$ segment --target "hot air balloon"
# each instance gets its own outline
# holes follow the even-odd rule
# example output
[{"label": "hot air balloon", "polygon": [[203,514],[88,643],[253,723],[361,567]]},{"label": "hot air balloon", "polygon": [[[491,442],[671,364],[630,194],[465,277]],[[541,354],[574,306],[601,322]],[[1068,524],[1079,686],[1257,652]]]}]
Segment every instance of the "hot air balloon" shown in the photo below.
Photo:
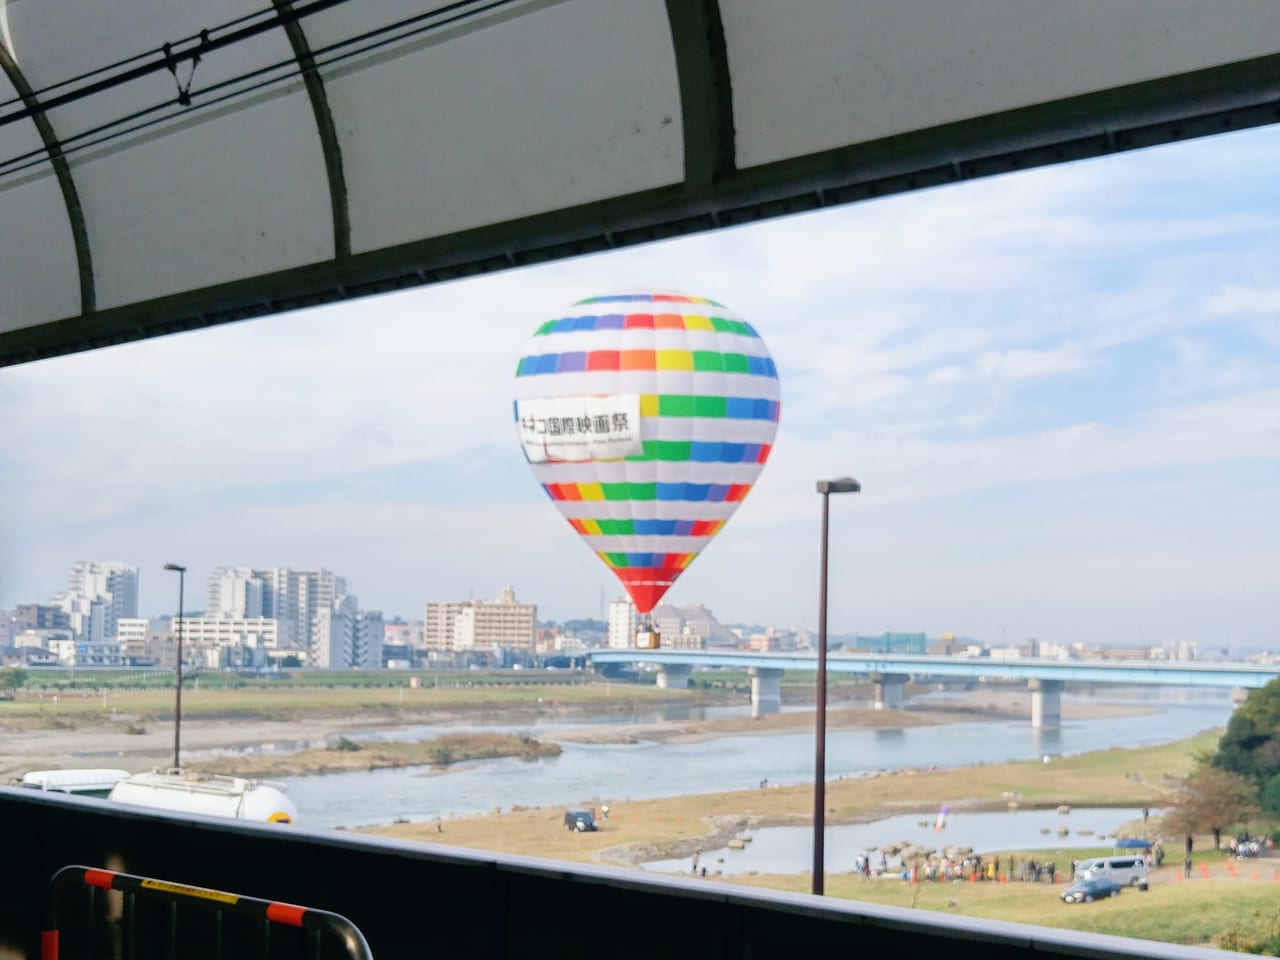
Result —
[{"label": "hot air balloon", "polygon": [[620,580],[642,617],[637,645],[657,646],[659,641],[646,616],[727,521],[750,490],[771,452],[779,417],[779,388],[775,364],[755,328],[714,300],[674,293],[639,292],[589,297],[539,326],[517,366],[514,412],[523,450],[537,479],[562,514]]}]

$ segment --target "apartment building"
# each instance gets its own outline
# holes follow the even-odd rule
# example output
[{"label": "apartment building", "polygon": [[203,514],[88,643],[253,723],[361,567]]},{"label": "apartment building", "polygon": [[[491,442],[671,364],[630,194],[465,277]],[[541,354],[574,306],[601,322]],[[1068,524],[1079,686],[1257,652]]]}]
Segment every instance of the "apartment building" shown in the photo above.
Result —
[{"label": "apartment building", "polygon": [[512,586],[505,586],[495,601],[431,601],[426,604],[424,622],[425,645],[428,650],[443,653],[491,650],[495,646],[512,650],[533,652],[536,624],[536,605],[518,602]]},{"label": "apartment building", "polygon": [[67,591],[54,598],[51,605],[58,607],[67,617],[68,625],[78,638],[94,644],[116,638],[119,618],[137,618],[138,598],[138,567],[118,562],[80,561],[72,565]]}]

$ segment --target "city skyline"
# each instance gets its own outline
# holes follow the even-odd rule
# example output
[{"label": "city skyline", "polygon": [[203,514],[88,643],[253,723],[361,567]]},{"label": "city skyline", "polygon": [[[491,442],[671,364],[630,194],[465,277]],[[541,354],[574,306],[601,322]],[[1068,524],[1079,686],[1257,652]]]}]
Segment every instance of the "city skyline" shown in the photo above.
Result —
[{"label": "city skyline", "polygon": [[1018,174],[4,369],[0,386],[0,607],[48,600],[75,559],[122,558],[139,566],[140,609],[161,614],[177,604],[164,562],[183,563],[198,584],[217,566],[325,566],[349,578],[363,607],[410,618],[425,600],[493,596],[509,582],[550,621],[586,615],[622,590],[550,504],[526,467],[510,412],[518,354],[539,324],[581,297],[650,285],[720,300],[757,327],[778,364],[783,406],[775,452],[740,510],[667,595],[673,605],[703,602],[725,620],[812,629],[817,619],[818,478],[853,474],[864,492],[832,501],[830,632],[844,634],[906,629],[1057,642],[1264,647],[1277,641],[1273,598],[1280,573],[1280,289],[1273,277],[1280,193],[1269,165],[1280,131],[1265,129]]}]

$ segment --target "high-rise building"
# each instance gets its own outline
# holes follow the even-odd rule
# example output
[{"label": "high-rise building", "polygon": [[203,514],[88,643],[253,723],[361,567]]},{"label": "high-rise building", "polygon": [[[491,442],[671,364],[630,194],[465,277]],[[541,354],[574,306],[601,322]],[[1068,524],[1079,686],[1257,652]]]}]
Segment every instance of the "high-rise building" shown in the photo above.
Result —
[{"label": "high-rise building", "polygon": [[620,598],[610,602],[608,609],[608,647],[612,649],[628,649],[634,644],[637,622],[637,611],[630,599]]},{"label": "high-rise building", "polygon": [[210,576],[208,582],[205,616],[212,618],[245,618],[262,616],[264,597],[268,582],[263,574],[247,568],[230,568],[223,567],[215,570]]},{"label": "high-rise building", "polygon": [[320,642],[318,618],[322,611],[330,611],[337,600],[349,593],[346,580],[323,568],[299,569],[284,567],[261,569],[223,567],[215,570],[209,579],[206,615],[212,617],[235,618],[267,617],[291,623],[292,635],[281,638],[281,647],[314,650]]},{"label": "high-rise building", "polygon": [[136,617],[138,605],[138,567],[118,562],[99,562],[81,561],[74,564],[70,573],[68,590],[54,598],[52,604],[60,608],[67,616],[69,628],[81,639],[95,643],[116,638],[118,619]]},{"label": "high-rise building", "polygon": [[330,606],[319,611],[316,618],[315,643],[311,648],[311,665],[322,668],[381,669],[385,627],[381,613],[377,611],[360,611],[355,597],[347,595],[339,598]]},{"label": "high-rise building", "polygon": [[424,623],[425,646],[429,650],[448,653],[490,649],[496,646],[509,649],[531,651],[534,645],[536,621],[536,605],[517,602],[512,586],[505,586],[496,601],[431,601],[426,604]]}]

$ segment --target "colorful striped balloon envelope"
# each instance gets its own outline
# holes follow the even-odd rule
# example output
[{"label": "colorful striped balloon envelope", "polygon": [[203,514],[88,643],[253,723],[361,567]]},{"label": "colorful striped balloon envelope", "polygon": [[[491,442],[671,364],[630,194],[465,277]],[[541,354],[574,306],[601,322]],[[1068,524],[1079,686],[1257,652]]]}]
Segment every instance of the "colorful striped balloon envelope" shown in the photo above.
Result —
[{"label": "colorful striped balloon envelope", "polygon": [[514,411],[522,446],[536,477],[559,510],[623,584],[640,613],[648,613],[733,514],[752,487],[771,452],[779,418],[779,386],[775,365],[762,339],[751,325],[714,300],[678,294],[642,292],[588,297],[538,328],[517,367]]}]

